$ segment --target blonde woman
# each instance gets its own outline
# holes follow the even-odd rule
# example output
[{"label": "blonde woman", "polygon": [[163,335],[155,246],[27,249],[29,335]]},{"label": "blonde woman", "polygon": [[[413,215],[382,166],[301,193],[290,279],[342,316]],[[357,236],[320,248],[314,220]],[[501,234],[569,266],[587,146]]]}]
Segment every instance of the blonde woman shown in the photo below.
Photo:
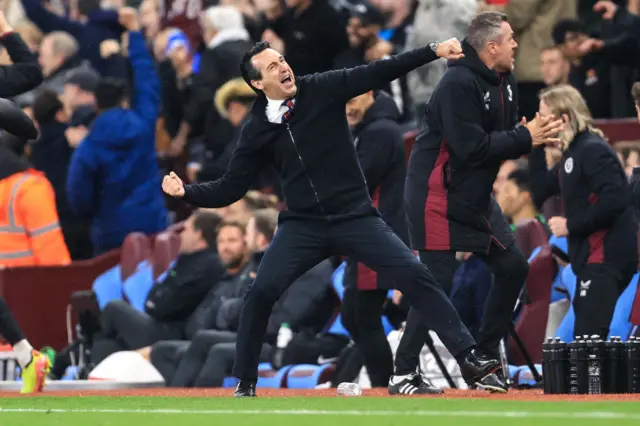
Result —
[{"label": "blonde woman", "polygon": [[562,156],[559,162],[547,172],[543,150],[535,149],[530,156],[530,165],[534,182],[539,182],[535,192],[536,201],[540,203],[549,197],[558,194],[562,196],[566,217],[552,217],[548,223],[554,235],[568,239],[571,266],[578,279],[574,300],[575,320],[575,335],[597,335],[606,338],[617,299],[638,269],[637,226],[631,200],[631,193],[625,173],[616,153],[604,138],[602,133],[592,126],[592,117],[581,94],[574,88],[568,85],[560,85],[541,92],[539,110],[541,115],[553,115],[562,119],[564,126],[559,136]]}]

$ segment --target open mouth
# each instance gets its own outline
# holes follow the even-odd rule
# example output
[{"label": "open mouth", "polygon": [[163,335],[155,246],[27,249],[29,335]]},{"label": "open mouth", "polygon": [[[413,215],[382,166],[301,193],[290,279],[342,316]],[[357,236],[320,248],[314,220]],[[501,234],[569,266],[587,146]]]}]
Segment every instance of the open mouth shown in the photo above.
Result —
[{"label": "open mouth", "polygon": [[286,74],[281,80],[281,83],[284,84],[288,84],[292,83],[292,78],[290,74]]}]

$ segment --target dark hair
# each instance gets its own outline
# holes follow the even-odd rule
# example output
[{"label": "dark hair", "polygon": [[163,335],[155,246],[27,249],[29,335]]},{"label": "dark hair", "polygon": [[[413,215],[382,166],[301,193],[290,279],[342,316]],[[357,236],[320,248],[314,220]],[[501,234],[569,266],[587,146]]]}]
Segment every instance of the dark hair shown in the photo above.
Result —
[{"label": "dark hair", "polygon": [[525,169],[520,168],[515,170],[509,174],[507,180],[511,181],[518,187],[520,191],[528,192],[531,193],[531,187],[532,189],[531,181],[531,177],[529,171]]},{"label": "dark hair", "polygon": [[212,211],[197,211],[193,213],[194,217],[193,226],[194,230],[202,232],[202,236],[209,248],[215,248],[216,246],[217,231],[223,218],[218,214]]},{"label": "dark hair", "polygon": [[50,122],[54,120],[56,115],[63,108],[63,104],[60,101],[56,92],[45,89],[38,94],[35,98],[32,106],[34,119],[38,123]]},{"label": "dark hair", "polygon": [[127,84],[122,80],[107,77],[100,80],[96,88],[95,93],[97,108],[101,111],[121,106],[122,101],[127,100],[129,94]]},{"label": "dark hair", "polygon": [[242,220],[236,217],[231,217],[233,218],[226,218],[222,220],[217,229],[218,234],[222,228],[229,227],[234,227],[239,229],[244,236],[246,233],[246,223]]},{"label": "dark hair", "polygon": [[278,217],[278,210],[270,208],[266,208],[255,211],[254,215],[255,225],[256,231],[264,235],[267,240],[271,242],[274,236],[277,225]]},{"label": "dark hair", "polygon": [[502,22],[507,22],[507,15],[503,13],[493,11],[478,13],[470,22],[467,29],[466,38],[469,45],[479,52],[484,49],[487,43],[496,39],[500,35]]},{"label": "dark hair", "polygon": [[637,105],[640,106],[640,82],[635,82],[632,87],[631,93],[634,100]]},{"label": "dark hair", "polygon": [[585,24],[579,20],[575,19],[563,19],[556,23],[552,30],[552,40],[556,45],[560,45],[564,43],[566,38],[567,33],[573,32],[571,33],[587,34],[587,30]]},{"label": "dark hair", "polygon": [[240,67],[242,77],[247,84],[257,93],[261,93],[262,91],[253,86],[251,83],[252,80],[260,80],[262,77],[260,71],[255,68],[252,63],[252,58],[256,55],[271,47],[269,43],[265,41],[261,41],[256,43],[253,47],[242,56]]}]

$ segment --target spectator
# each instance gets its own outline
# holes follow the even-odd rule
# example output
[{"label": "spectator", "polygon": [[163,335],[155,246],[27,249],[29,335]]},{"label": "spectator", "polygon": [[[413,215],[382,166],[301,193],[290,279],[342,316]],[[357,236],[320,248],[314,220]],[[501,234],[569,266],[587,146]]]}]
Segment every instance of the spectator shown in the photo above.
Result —
[{"label": "spectator", "polygon": [[43,39],[43,34],[38,27],[28,20],[24,20],[15,25],[15,31],[20,35],[27,45],[31,52],[36,53],[39,51],[40,45]]},{"label": "spectator", "polygon": [[533,1],[527,0],[511,0],[506,4],[505,11],[514,32],[518,45],[515,60],[515,72],[518,77],[518,102],[520,116],[525,116],[527,120],[533,119],[538,108],[538,93],[545,86],[538,62],[541,50],[552,43],[552,31],[555,23],[562,19],[576,18],[576,0],[537,0]]},{"label": "spectator", "polygon": [[81,105],[76,108],[67,123],[68,125],[65,131],[65,136],[69,145],[74,149],[78,147],[83,139],[88,135],[90,126],[96,116],[96,112],[94,107],[89,105]]},{"label": "spectator", "polygon": [[540,73],[541,71],[543,81],[546,87],[556,86],[555,85],[568,83],[571,66],[569,62],[564,56],[559,48],[555,46],[542,48],[540,55]]},{"label": "spectator", "polygon": [[[445,2],[438,0],[419,0],[411,33],[408,37],[407,49],[417,48],[439,39],[445,34],[449,37],[455,37],[462,39],[465,35],[467,27],[471,19],[475,14],[477,6],[477,0],[453,0]],[[425,105],[429,100],[438,82],[447,68],[447,63],[443,61],[434,61],[411,72],[407,76],[407,84],[413,103],[412,107],[417,117],[420,117]]]},{"label": "spectator", "polygon": [[[196,212],[188,219],[180,236],[180,251],[175,263],[164,277],[163,281],[155,283],[148,295],[145,304],[145,312],[139,312],[124,301],[115,301],[107,304],[100,316],[101,329],[93,341],[91,359],[93,363],[98,364],[112,353],[122,350],[135,350],[151,345],[159,340],[191,338],[191,326],[200,321],[198,307],[210,290],[216,286],[223,272],[220,262],[214,252],[216,233],[216,227],[220,222],[219,216],[209,212]],[[61,367],[59,373],[65,370]]]},{"label": "spectator", "polygon": [[[146,40],[150,43],[160,33],[160,14],[159,5],[157,0],[145,0],[141,2],[139,7],[140,21]],[[197,22],[195,20],[195,27],[199,30]]]},{"label": "spectator", "polygon": [[511,230],[515,231],[516,226],[522,223],[532,220],[536,220],[543,224],[546,229],[549,237],[551,234],[546,224],[546,218],[540,213],[539,213],[534,202],[531,188],[534,183],[531,180],[528,170],[524,169],[516,169],[510,173],[506,181],[497,196],[498,203],[502,211],[511,223]]},{"label": "spectator", "polygon": [[30,159],[35,168],[43,172],[52,185],[55,192],[56,205],[63,235],[72,259],[77,260],[86,259],[91,256],[92,248],[89,232],[89,225],[76,217],[72,212],[67,201],[65,188],[68,168],[73,150],[65,136],[67,128],[63,106],[55,92],[44,90],[36,97],[33,107],[34,119],[39,129],[39,138],[32,144]]},{"label": "spectator", "polygon": [[160,96],[159,81],[150,55],[146,49],[144,38],[140,32],[135,10],[125,8],[120,11],[121,20],[129,32],[129,55],[133,68],[135,89],[130,108],[125,86],[122,82],[111,80],[101,81],[96,91],[98,114],[88,134],[73,154],[67,179],[67,194],[70,205],[76,214],[92,221],[92,237],[95,255],[121,246],[127,234],[135,231],[152,235],[166,228],[168,221],[161,190],[155,151],[155,132]]},{"label": "spectator", "polygon": [[[637,216],[640,218],[640,167],[634,167],[632,171],[632,175],[630,181],[631,188],[632,192],[633,202]],[[632,87],[632,97],[633,97],[638,120],[640,123],[640,82],[636,82]]]},{"label": "spectator", "polygon": [[347,38],[345,32],[340,30],[347,26],[341,15],[325,0],[285,0],[286,9],[276,1],[269,2],[274,6],[264,14],[269,28],[262,36],[263,40],[273,43],[273,47],[287,57],[287,61],[291,67],[299,75],[304,75],[327,71],[333,68],[335,57],[348,46]]},{"label": "spectator", "polygon": [[90,106],[95,112],[96,102],[95,92],[98,86],[100,79],[100,75],[91,69],[87,68],[79,68],[68,73],[64,82],[63,90],[61,96],[64,108],[64,112],[69,120],[77,107],[84,106]]},{"label": "spectator", "polygon": [[77,0],[77,11],[78,15],[75,19],[59,16],[47,9],[41,0],[23,0],[25,11],[30,20],[45,33],[59,32],[61,31],[67,33],[77,40],[81,41],[80,45],[75,47],[79,57],[89,61],[92,67],[102,74],[105,70],[107,64],[100,55],[99,47],[104,40],[113,39],[119,40],[123,30],[118,21],[118,12],[114,10],[105,10],[101,9],[99,0]]},{"label": "spectator", "polygon": [[635,82],[632,88],[632,95],[634,102],[634,104],[637,114],[638,121],[640,121],[640,82]]},{"label": "spectator", "polygon": [[[191,132],[197,128],[198,123],[206,122],[204,131],[205,145],[208,157],[213,160],[219,156],[231,138],[233,131],[228,122],[223,122],[218,113],[212,105],[216,90],[229,80],[240,75],[240,60],[242,56],[251,46],[249,34],[243,25],[243,19],[241,13],[235,8],[231,6],[215,6],[206,10],[201,17],[203,36],[207,46],[201,57],[200,67],[203,71],[194,77],[192,93],[177,134],[172,143],[171,151],[175,156],[184,150]],[[203,164],[203,173],[206,173],[207,164]],[[203,175],[198,178],[204,181]]]},{"label": "spectator", "polygon": [[181,0],[151,0],[158,9],[160,21],[160,29],[171,28],[177,28],[184,32],[187,36],[191,45],[197,50],[201,47],[203,39],[199,21],[205,10],[207,4],[211,5],[219,3],[215,0],[191,0],[187,1]]},{"label": "spectator", "polygon": [[[415,13],[414,0],[372,0],[372,4],[376,6],[384,15],[388,17],[386,24],[380,35],[383,39],[390,42],[394,46],[394,50],[401,51],[405,48],[409,36],[414,30],[413,25]],[[447,37],[452,37],[449,33]],[[436,37],[430,40],[438,39]]]}]

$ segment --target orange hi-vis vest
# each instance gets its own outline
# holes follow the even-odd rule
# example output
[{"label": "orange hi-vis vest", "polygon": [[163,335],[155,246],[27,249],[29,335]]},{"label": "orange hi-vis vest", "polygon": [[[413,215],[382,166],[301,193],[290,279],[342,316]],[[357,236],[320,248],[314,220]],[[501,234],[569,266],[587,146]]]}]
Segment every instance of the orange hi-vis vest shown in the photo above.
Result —
[{"label": "orange hi-vis vest", "polygon": [[70,256],[63,237],[59,223],[55,200],[55,193],[50,183],[42,173],[33,169],[29,169],[9,176],[0,180],[0,267],[51,265],[65,265],[70,263]]}]

